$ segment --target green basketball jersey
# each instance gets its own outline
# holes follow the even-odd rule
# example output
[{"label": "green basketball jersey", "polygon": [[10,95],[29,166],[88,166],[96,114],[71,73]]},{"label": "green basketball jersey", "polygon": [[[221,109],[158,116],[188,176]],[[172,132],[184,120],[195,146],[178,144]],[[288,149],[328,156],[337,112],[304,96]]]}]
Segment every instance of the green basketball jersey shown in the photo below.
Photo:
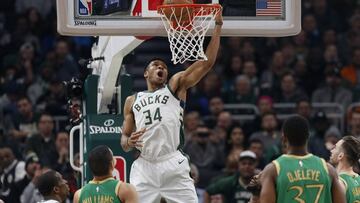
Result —
[{"label": "green basketball jersey", "polygon": [[91,181],[81,189],[79,200],[79,203],[121,203],[121,202],[117,195],[119,186],[120,186],[120,181],[116,180],[113,178],[109,178],[102,181]]},{"label": "green basketball jersey", "polygon": [[340,174],[340,180],[341,180],[345,183],[346,189],[346,195],[347,203],[360,203],[360,176],[358,175],[350,175],[345,173],[341,173],[343,174]]},{"label": "green basketball jersey", "polygon": [[328,169],[325,161],[319,157],[309,154],[304,156],[284,155],[273,161],[278,175],[276,181],[277,203],[332,203],[331,186],[331,178],[328,173]]}]

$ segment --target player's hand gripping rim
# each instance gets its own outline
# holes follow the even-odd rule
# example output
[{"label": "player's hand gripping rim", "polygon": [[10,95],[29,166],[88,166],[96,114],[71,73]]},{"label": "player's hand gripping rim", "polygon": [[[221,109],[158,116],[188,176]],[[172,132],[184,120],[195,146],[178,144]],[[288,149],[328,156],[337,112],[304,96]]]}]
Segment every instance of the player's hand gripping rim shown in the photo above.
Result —
[{"label": "player's hand gripping rim", "polygon": [[134,132],[130,135],[131,136],[127,138],[127,145],[130,147],[141,147],[143,146],[142,141],[141,139],[140,141],[140,137],[145,133],[146,129],[145,128],[139,131],[135,132]]}]

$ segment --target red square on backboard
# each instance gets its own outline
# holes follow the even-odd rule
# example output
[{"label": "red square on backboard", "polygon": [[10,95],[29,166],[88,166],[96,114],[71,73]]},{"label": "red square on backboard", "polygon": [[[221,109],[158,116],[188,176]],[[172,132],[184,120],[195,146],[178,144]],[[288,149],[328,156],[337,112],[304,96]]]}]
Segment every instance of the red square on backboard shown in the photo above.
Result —
[{"label": "red square on backboard", "polygon": [[119,156],[114,156],[114,157],[116,160],[116,164],[114,169],[112,173],[114,178],[121,181],[126,182],[126,176],[127,178],[126,169],[126,161],[123,157]]}]

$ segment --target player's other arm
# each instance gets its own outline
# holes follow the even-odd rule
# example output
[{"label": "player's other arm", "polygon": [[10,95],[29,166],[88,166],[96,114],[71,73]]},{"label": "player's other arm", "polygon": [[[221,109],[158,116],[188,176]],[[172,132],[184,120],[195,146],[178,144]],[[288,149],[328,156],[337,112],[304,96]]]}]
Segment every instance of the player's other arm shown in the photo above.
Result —
[{"label": "player's other arm", "polygon": [[135,132],[133,132],[135,128],[135,122],[134,115],[131,108],[135,100],[135,96],[128,96],[126,100],[124,106],[124,117],[122,133],[120,143],[124,151],[126,152],[130,151],[133,147],[142,147],[141,140],[139,140],[140,136],[145,132],[145,129]]},{"label": "player's other arm", "polygon": [[263,171],[261,176],[260,177],[260,181],[262,186],[260,194],[260,203],[275,203],[276,201],[275,181],[277,174],[276,169],[273,163],[271,163],[267,165]]},{"label": "player's other arm", "polygon": [[80,189],[76,191],[73,198],[73,203],[79,203],[79,200],[81,189]]},{"label": "player's other arm", "polygon": [[178,88],[187,89],[196,85],[207,72],[211,69],[215,62],[220,43],[220,39],[221,29],[223,21],[221,12],[216,16],[215,21],[216,23],[213,35],[207,48],[205,53],[208,59],[207,61],[198,61],[194,63],[190,66],[184,71],[177,73],[174,77],[176,82],[170,83],[172,90],[177,90]]},{"label": "player's other arm", "polygon": [[118,196],[121,201],[121,202],[128,203],[138,203],[138,195],[136,191],[134,186],[130,184],[126,183],[121,183],[121,186],[119,187]]},{"label": "player's other arm", "polygon": [[329,164],[327,164],[328,169],[330,177],[331,177],[332,183],[332,188],[331,186],[332,194],[332,202],[335,203],[345,203],[346,201],[346,199],[344,187],[339,181],[338,175],[334,167]]}]

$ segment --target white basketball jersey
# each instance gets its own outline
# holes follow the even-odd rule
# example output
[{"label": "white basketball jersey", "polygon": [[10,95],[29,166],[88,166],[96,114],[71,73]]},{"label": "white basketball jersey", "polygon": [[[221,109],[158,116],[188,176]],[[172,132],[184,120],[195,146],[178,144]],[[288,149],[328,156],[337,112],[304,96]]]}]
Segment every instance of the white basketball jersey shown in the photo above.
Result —
[{"label": "white basketball jersey", "polygon": [[177,98],[170,90],[168,84],[166,86],[153,92],[141,92],[137,93],[132,109],[134,115],[136,127],[136,132],[146,127],[146,131],[140,139],[143,141],[143,147],[138,148],[141,152],[141,156],[147,159],[152,160],[157,159],[163,156],[177,151],[179,147],[183,144],[184,137],[183,136],[183,108],[185,103]]}]

